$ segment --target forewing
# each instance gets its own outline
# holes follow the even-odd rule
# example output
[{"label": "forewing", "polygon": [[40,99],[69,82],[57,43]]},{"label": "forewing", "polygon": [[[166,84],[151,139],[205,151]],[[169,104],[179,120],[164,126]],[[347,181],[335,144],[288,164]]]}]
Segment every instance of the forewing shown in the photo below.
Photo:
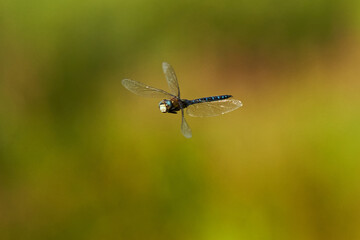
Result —
[{"label": "forewing", "polygon": [[166,91],[149,86],[137,81],[132,80],[128,79],[123,79],[122,81],[122,85],[127,89],[132,92],[138,95],[148,97],[155,97],[160,98],[173,97],[171,94],[166,92]]},{"label": "forewing", "polygon": [[162,63],[164,73],[169,86],[170,92],[171,94],[176,96],[180,98],[180,92],[178,83],[177,78],[175,74],[175,72],[171,65],[165,62]]},{"label": "forewing", "polygon": [[194,104],[187,107],[187,114],[193,117],[207,117],[216,116],[230,112],[242,106],[242,105],[241,101],[234,99],[224,99],[226,100],[221,100],[217,101],[200,103]]},{"label": "forewing", "polygon": [[191,129],[187,123],[184,116],[184,110],[182,109],[181,108],[182,118],[181,131],[183,135],[187,138],[191,138],[192,137],[192,133]]}]

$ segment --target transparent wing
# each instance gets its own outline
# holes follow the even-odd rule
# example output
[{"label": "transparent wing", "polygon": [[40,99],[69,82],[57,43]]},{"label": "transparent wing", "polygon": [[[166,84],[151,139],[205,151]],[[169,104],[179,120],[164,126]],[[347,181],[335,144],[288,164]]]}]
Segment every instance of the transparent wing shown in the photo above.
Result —
[{"label": "transparent wing", "polygon": [[182,109],[181,108],[182,118],[181,131],[183,135],[187,138],[191,138],[192,137],[192,133],[191,129],[187,123],[184,116],[184,110]]},{"label": "transparent wing", "polygon": [[128,79],[123,79],[122,81],[122,85],[127,89],[132,92],[138,95],[148,97],[155,97],[159,98],[174,97],[171,94],[163,90],[159,89],[149,86],[146,85],[137,81],[132,80]]},{"label": "transparent wing", "polygon": [[175,74],[175,72],[171,65],[165,62],[163,62],[162,67],[170,89],[170,93],[180,98],[180,92],[178,83],[177,78]]},{"label": "transparent wing", "polygon": [[234,99],[227,99],[223,100],[210,102],[199,103],[191,105],[187,107],[187,114],[193,117],[208,117],[215,116],[227,113],[232,111],[242,106],[242,105],[241,101]]}]

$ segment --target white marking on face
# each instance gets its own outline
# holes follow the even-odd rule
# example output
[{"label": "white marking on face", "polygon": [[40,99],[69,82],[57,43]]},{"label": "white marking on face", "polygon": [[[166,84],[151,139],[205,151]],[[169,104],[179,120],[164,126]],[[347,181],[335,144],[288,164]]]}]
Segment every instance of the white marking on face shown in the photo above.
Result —
[{"label": "white marking on face", "polygon": [[167,109],[165,104],[160,104],[159,106],[160,110],[162,113],[166,113]]}]

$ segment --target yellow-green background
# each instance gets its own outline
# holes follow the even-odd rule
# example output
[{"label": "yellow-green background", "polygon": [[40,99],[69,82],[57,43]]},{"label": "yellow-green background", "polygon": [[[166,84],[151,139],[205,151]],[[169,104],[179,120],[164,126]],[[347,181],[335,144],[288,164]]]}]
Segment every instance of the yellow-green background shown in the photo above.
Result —
[{"label": "yellow-green background", "polygon": [[[286,0],[200,1],[130,0],[50,1],[0,0],[0,239],[160,239],[230,240],[234,239],[267,240],[294,239],[360,239],[360,3],[354,0]],[[167,85],[160,66],[164,60],[172,64],[178,76],[183,98],[191,98],[230,94],[244,103],[242,108],[226,115],[213,118],[187,118],[193,132],[193,139],[185,139],[180,132],[180,115],[160,114],[158,103],[161,99],[142,98],[127,91],[121,84],[122,78],[130,78],[167,90]]]}]

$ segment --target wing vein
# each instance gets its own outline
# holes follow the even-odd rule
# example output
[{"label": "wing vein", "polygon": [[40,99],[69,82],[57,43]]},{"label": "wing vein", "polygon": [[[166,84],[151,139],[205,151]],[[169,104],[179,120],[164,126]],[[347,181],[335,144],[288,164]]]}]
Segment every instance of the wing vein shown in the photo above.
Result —
[{"label": "wing vein", "polygon": [[207,117],[216,116],[227,113],[233,111],[242,106],[242,105],[241,101],[234,99],[224,99],[226,100],[222,100],[210,102],[197,103],[189,106],[187,108],[187,114],[193,117]]},{"label": "wing vein", "polygon": [[147,85],[137,81],[129,79],[123,79],[122,81],[122,85],[127,89],[135,94],[146,97],[155,97],[162,98],[169,97],[174,97],[173,95],[163,90],[153,87]]}]

